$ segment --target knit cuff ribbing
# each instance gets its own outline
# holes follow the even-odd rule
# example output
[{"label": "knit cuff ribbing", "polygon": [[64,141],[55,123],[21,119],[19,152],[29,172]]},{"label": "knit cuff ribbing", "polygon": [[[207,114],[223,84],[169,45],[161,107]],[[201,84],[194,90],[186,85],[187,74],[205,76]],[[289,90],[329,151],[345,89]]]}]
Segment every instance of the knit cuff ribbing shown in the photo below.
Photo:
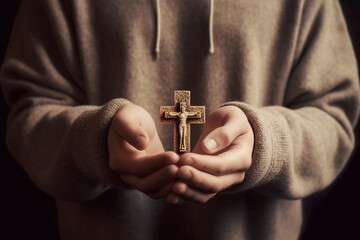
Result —
[{"label": "knit cuff ribbing", "polygon": [[74,125],[76,132],[76,136],[79,140],[75,146],[74,152],[77,153],[76,160],[76,164],[82,174],[96,185],[102,185],[103,187],[110,186],[120,186],[124,185],[117,174],[110,170],[108,162],[109,154],[108,156],[107,139],[108,131],[113,117],[118,110],[125,105],[131,103],[124,99],[114,99],[108,103],[91,111],[84,112],[79,118]]},{"label": "knit cuff ribbing", "polygon": [[254,147],[252,157],[252,163],[250,168],[246,172],[244,181],[240,184],[234,186],[229,190],[234,191],[241,191],[262,186],[273,180],[276,176],[280,172],[286,158],[287,146],[288,145],[283,134],[280,122],[277,121],[277,118],[272,116],[272,113],[263,108],[257,109],[245,103],[239,102],[229,102],[222,105],[223,106],[230,106],[228,105],[239,107],[245,114],[254,131]]}]

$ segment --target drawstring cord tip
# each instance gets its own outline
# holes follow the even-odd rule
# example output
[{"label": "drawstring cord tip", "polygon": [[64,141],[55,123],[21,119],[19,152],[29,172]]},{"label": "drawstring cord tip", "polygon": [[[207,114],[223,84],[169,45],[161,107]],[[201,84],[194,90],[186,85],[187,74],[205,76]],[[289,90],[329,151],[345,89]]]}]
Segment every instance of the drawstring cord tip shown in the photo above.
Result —
[{"label": "drawstring cord tip", "polygon": [[214,44],[213,27],[214,10],[214,0],[210,0],[210,5],[209,22],[209,42],[210,46],[209,51],[210,54],[214,54]]}]

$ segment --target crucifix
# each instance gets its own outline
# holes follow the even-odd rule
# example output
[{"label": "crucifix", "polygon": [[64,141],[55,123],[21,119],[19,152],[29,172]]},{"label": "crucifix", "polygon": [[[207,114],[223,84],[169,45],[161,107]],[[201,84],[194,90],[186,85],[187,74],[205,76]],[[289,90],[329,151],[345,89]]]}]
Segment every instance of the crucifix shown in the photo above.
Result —
[{"label": "crucifix", "polygon": [[161,123],[166,124],[174,124],[174,151],[179,154],[185,153],[190,151],[190,124],[200,124],[205,123],[205,106],[190,106],[190,91],[174,91],[174,106],[160,106],[160,119]]}]

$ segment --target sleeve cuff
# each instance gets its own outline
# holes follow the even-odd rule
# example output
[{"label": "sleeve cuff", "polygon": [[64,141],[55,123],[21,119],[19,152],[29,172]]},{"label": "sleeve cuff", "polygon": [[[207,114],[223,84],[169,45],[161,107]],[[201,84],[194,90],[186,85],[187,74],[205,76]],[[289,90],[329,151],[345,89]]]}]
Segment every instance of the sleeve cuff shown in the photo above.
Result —
[{"label": "sleeve cuff", "polygon": [[279,119],[272,114],[275,114],[265,108],[257,109],[245,103],[239,102],[227,102],[220,107],[229,105],[239,107],[246,115],[254,131],[254,147],[252,157],[252,163],[250,168],[246,171],[244,180],[241,184],[235,185],[229,190],[232,191],[243,191],[263,186],[270,182],[280,173],[282,168],[284,165],[287,154],[288,145],[285,134],[281,131],[282,127]]},{"label": "sleeve cuff", "polygon": [[74,124],[73,128],[77,129],[74,137],[79,139],[73,147],[75,148],[73,151],[76,155],[74,159],[79,170],[84,176],[95,184],[95,185],[102,186],[97,188],[101,191],[105,191],[108,186],[119,186],[126,187],[125,183],[123,183],[118,175],[109,168],[108,161],[109,156],[108,154],[107,137],[109,128],[113,117],[117,111],[125,105],[131,103],[125,99],[115,99],[104,105],[83,113]]}]

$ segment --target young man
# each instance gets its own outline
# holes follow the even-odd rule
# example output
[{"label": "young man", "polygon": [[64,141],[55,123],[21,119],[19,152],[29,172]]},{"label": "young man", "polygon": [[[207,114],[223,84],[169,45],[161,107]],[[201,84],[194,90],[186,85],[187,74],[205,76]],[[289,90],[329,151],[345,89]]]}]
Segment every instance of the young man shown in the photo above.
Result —
[{"label": "young man", "polygon": [[[9,119],[7,139],[10,151],[37,186],[56,199],[60,234],[63,239],[292,239],[298,239],[302,221],[301,199],[325,188],[337,177],[350,154],[354,143],[352,128],[358,118],[359,102],[358,76],[353,52],[341,11],[337,1],[320,0],[272,1],[169,1],[97,1],[22,1],[1,73],[2,90],[12,110]],[[158,116],[159,106],[172,102],[173,90],[186,89],[191,91],[193,105],[206,105],[209,115],[201,133],[193,134],[196,143],[192,152],[180,156],[171,151],[172,139],[172,130],[159,125]]]}]

